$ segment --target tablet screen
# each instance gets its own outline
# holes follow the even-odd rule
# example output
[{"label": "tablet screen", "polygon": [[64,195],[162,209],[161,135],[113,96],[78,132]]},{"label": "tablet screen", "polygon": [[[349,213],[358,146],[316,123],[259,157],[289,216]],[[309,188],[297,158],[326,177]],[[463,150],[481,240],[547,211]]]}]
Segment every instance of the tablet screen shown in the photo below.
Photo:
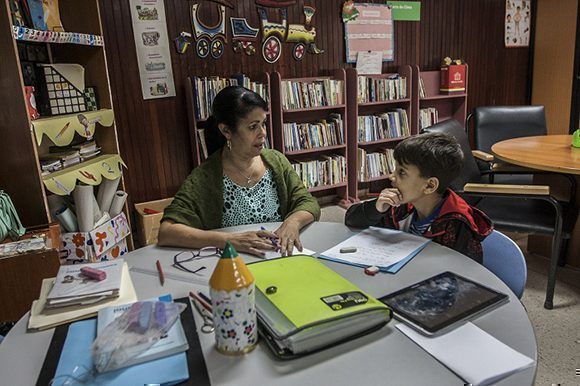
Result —
[{"label": "tablet screen", "polygon": [[451,272],[445,272],[410,286],[380,299],[404,320],[429,333],[434,333],[438,331],[507,299],[507,295],[495,291],[475,282],[457,275]]}]

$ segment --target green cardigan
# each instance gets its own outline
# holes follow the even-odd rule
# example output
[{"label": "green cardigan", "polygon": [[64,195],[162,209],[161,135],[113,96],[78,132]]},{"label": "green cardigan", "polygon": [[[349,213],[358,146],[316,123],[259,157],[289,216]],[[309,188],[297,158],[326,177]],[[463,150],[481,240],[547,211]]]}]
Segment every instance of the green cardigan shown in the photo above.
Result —
[{"label": "green cardigan", "polygon": [[[216,151],[203,163],[199,167],[195,168],[179,189],[172,203],[165,209],[162,221],[169,219],[177,223],[184,224],[196,228],[206,230],[220,228],[222,223],[223,203],[223,171],[221,151]],[[309,193],[285,156],[276,150],[264,149],[261,154],[263,161],[272,170],[273,178],[276,184],[280,207],[279,211],[282,218],[286,219],[292,213],[303,210],[309,212],[318,220],[320,216],[320,208],[316,199]]]}]

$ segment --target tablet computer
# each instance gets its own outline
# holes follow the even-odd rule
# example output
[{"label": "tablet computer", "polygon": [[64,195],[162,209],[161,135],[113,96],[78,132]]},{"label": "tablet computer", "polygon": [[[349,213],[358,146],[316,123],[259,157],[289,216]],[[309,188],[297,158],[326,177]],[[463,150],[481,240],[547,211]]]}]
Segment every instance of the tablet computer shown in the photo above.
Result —
[{"label": "tablet computer", "polygon": [[507,301],[509,297],[505,294],[501,293],[451,272],[444,272],[379,299],[391,308],[396,318],[408,324],[422,333],[428,335],[440,334],[453,328],[458,324],[474,316],[501,304]]}]

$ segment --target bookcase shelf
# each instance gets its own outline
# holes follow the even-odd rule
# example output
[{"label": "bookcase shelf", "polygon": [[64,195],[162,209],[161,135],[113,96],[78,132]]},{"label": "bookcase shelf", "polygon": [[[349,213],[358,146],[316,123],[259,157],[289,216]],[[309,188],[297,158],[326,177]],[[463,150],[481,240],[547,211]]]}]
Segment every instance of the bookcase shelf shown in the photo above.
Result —
[{"label": "bookcase shelf", "polygon": [[[295,151],[285,151],[284,128],[284,123],[313,123],[328,119],[330,114],[340,114],[342,125],[342,137],[346,142],[347,134],[346,74],[343,69],[333,70],[328,76],[282,79],[280,72],[272,72],[271,77],[272,117],[274,140],[274,148],[285,154],[289,159],[291,163],[298,163],[304,161],[323,161],[324,156],[337,156],[344,157],[345,169],[344,181],[338,183],[308,187],[309,192],[324,195],[334,191],[339,204],[343,206],[350,204],[348,197],[348,166],[347,147],[346,143]],[[303,93],[293,95],[294,99],[301,98],[303,103],[305,98],[315,99],[314,104],[318,105],[307,108],[284,108],[284,98],[291,98],[284,94],[286,89],[283,85],[284,81],[298,82]],[[323,88],[328,93],[328,97],[337,99],[335,104],[320,106],[324,100],[320,93],[311,92],[315,87],[320,86],[320,82],[324,84]],[[340,86],[331,86],[324,80],[341,81]],[[340,94],[329,96],[334,91]]]},{"label": "bookcase shelf", "polygon": [[[347,89],[347,106],[348,112],[347,133],[348,155],[348,190],[351,202],[356,202],[360,200],[359,188],[360,184],[365,184],[388,181],[388,174],[364,179],[360,179],[361,161],[358,154],[362,152],[383,152],[387,149],[391,149],[402,140],[408,136],[404,135],[392,138],[384,138],[368,141],[360,141],[359,134],[359,117],[376,115],[394,111],[401,109],[405,111],[407,118],[407,123],[410,136],[417,133],[414,116],[415,112],[413,108],[413,96],[416,92],[411,66],[403,65],[398,68],[397,74],[406,80],[406,86],[403,91],[399,82],[397,96],[403,96],[396,99],[389,99],[377,101],[379,90],[384,90],[385,84],[389,84],[392,88],[396,82],[395,74],[361,75],[367,82],[363,84],[373,83],[373,92],[367,84],[367,89],[359,90],[359,76],[356,69],[346,69]],[[367,102],[359,102],[359,94],[365,91],[375,100]],[[391,83],[386,79],[392,79]]]},{"label": "bookcase shelf", "polygon": [[[466,68],[465,79],[465,92],[455,93],[442,93],[439,91],[440,85],[440,70],[428,71],[421,71],[417,65],[414,65],[413,78],[413,82],[416,86],[416,92],[413,93],[413,104],[416,112],[415,117],[416,121],[417,133],[421,130],[420,113],[421,109],[431,107],[437,109],[438,113],[439,122],[454,118],[462,124],[465,124],[467,113],[468,79],[468,67]],[[425,90],[425,97],[420,97],[419,89],[420,79],[422,79]]]},{"label": "bookcase shelf", "polygon": [[[188,77],[186,83],[186,102],[188,113],[188,118],[190,129],[190,138],[193,160],[193,166],[195,167],[201,164],[205,159],[204,150],[204,146],[200,137],[201,131],[207,128],[207,119],[197,119],[196,111],[197,107],[196,96],[193,77]],[[255,77],[251,77],[251,81],[263,84],[266,88],[268,96],[266,99],[268,111],[266,113],[267,139],[270,147],[273,147],[274,139],[273,140],[272,111],[272,94],[269,74],[264,72]]]}]

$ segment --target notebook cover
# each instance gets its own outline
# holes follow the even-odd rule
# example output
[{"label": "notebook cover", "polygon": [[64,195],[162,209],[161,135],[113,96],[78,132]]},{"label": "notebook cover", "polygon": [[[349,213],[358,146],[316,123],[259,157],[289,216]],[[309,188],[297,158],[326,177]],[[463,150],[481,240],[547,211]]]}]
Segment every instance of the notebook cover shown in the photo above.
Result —
[{"label": "notebook cover", "polygon": [[[268,260],[247,265],[255,278],[256,287],[299,329],[311,325],[352,314],[379,308],[387,308],[380,302],[363,292],[356,286],[311,256],[294,256],[290,257]],[[363,297],[369,298],[366,302],[333,302],[332,298],[339,294],[359,293]],[[268,293],[269,287],[276,287],[276,293]]]},{"label": "notebook cover", "polygon": [[[185,353],[187,358],[189,374],[189,379],[182,385],[210,385],[210,380],[198,335],[197,336],[195,323],[190,302],[187,298],[174,299],[174,301],[186,304],[187,308],[182,312],[180,316],[189,345],[189,349]],[[70,324],[58,326],[55,331],[37,381],[37,386],[47,385],[55,375],[60,358],[63,346],[67,335]]]}]

